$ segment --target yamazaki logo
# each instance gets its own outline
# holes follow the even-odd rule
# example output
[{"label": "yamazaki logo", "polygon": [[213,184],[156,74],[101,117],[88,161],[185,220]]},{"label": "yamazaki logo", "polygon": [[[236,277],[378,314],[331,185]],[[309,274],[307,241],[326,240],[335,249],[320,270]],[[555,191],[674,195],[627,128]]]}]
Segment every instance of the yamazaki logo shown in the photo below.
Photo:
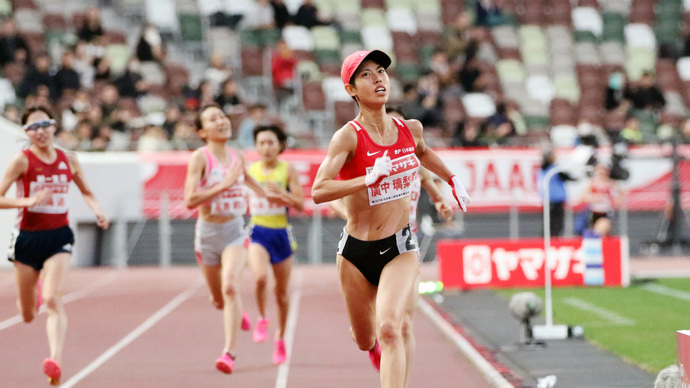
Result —
[{"label": "yamazaki logo", "polygon": [[[463,273],[464,281],[468,284],[486,284],[496,281],[508,281],[519,272],[526,280],[539,280],[547,257],[544,249],[536,248],[522,248],[514,250],[507,250],[503,248],[493,248],[487,245],[467,245],[462,248],[463,264]],[[582,264],[582,249],[569,246],[551,248],[551,261],[548,267],[552,270],[554,279],[564,279],[573,273],[582,274],[584,268]]]}]

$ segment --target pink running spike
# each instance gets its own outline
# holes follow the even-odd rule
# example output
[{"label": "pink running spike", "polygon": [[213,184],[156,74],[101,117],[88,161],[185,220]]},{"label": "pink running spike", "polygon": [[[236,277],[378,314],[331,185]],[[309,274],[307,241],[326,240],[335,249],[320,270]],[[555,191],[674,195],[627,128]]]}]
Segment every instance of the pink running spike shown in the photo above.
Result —
[{"label": "pink running spike", "polygon": [[247,312],[243,312],[242,317],[241,329],[244,331],[248,331],[251,330],[252,325],[250,316],[249,315]]},{"label": "pink running spike", "polygon": [[231,374],[234,369],[234,360],[229,353],[225,353],[215,361],[215,365],[218,370],[226,374]]},{"label": "pink running spike", "polygon": [[258,343],[266,340],[268,335],[267,330],[269,323],[268,319],[262,318],[258,320],[256,328],[253,334],[253,340]]},{"label": "pink running spike", "polygon": [[379,371],[381,371],[380,370],[381,349],[377,339],[376,340],[375,343],[374,347],[368,351],[368,354],[371,362],[374,367]]},{"label": "pink running spike", "polygon": [[279,365],[285,362],[287,358],[285,344],[284,340],[280,338],[276,338],[275,343],[274,350],[272,358],[275,365]]}]

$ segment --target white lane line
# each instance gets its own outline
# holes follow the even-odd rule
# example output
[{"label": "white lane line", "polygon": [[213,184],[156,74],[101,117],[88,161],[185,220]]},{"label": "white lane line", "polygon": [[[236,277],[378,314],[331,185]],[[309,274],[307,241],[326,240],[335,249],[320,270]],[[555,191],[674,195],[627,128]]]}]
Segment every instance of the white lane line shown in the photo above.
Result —
[{"label": "white lane line", "polygon": [[656,293],[662,295],[669,296],[686,301],[690,301],[690,293],[683,291],[670,288],[657,284],[648,284],[641,286],[641,288],[651,292]]},{"label": "white lane line", "polygon": [[[114,281],[118,274],[117,272],[110,272],[110,273],[88,286],[66,295],[63,298],[63,305],[85,297],[91,294],[98,289]],[[0,331],[6,329],[22,322],[23,322],[21,315],[19,314],[0,322]],[[38,314],[44,313],[46,310],[45,305],[40,307]]]},{"label": "white lane line", "polygon": [[616,313],[613,311],[594,305],[578,298],[563,298],[563,302],[571,306],[587,312],[592,313],[614,324],[622,326],[631,326],[636,324],[636,321]]},{"label": "white lane line", "polygon": [[287,360],[278,369],[278,373],[276,381],[275,388],[285,388],[287,385],[290,363],[292,354],[293,344],[297,324],[299,307],[301,298],[301,290],[303,275],[303,270],[297,271],[296,288],[292,294],[290,300],[290,308],[288,318],[286,324],[285,340],[287,356]]},{"label": "white lane line", "polygon": [[483,356],[432,307],[421,297],[418,300],[418,306],[422,311],[448,339],[452,341],[466,358],[477,368],[487,382],[496,388],[514,388],[514,385],[508,382]]},{"label": "white lane line", "polygon": [[200,281],[195,283],[186,290],[174,298],[145,321],[117,343],[108,349],[88,365],[63,384],[61,386],[64,388],[70,388],[92,373],[120,351],[142,335],[162,319],[173,311],[189,298],[201,287],[202,283]]}]

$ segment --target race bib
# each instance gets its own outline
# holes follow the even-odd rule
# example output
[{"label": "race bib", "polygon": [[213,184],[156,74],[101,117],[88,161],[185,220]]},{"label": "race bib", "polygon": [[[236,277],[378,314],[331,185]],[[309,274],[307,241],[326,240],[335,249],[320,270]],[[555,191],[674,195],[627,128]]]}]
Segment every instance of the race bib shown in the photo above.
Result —
[{"label": "race bib", "polygon": [[286,214],[286,207],[278,204],[269,202],[267,198],[256,195],[252,192],[250,196],[250,201],[249,205],[251,214],[254,215],[281,215]]},{"label": "race bib", "polygon": [[241,187],[232,186],[230,189],[223,192],[217,197],[212,200],[210,204],[211,210],[211,214],[215,215],[233,217],[244,215],[247,211],[247,203],[242,191]]},{"label": "race bib", "polygon": [[[417,175],[420,164],[415,154],[409,154],[392,160],[392,166],[391,175],[381,180],[379,184],[368,187],[368,191],[369,205],[372,206],[401,198],[410,194],[414,182],[417,178]],[[367,167],[368,174],[374,167]]]},{"label": "race bib", "polygon": [[51,196],[43,202],[29,208],[28,210],[35,213],[50,214],[62,214],[67,213],[69,208],[68,199],[69,182],[65,176],[63,180],[60,176],[56,176],[52,182],[31,182],[29,195],[32,196],[45,189],[51,190]]}]

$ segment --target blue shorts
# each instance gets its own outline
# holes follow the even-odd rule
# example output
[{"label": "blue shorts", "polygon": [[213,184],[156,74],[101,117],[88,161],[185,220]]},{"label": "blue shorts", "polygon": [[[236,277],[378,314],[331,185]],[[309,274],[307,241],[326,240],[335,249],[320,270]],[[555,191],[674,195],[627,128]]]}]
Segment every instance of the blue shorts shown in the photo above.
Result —
[{"label": "blue shorts", "polygon": [[12,240],[8,256],[8,260],[19,262],[31,266],[37,271],[41,271],[45,262],[53,256],[59,253],[72,253],[74,241],[74,236],[72,231],[68,225],[57,229],[37,231],[16,231],[13,233]]},{"label": "blue shorts", "polygon": [[250,234],[250,242],[259,244],[265,248],[269,254],[271,264],[277,264],[289,258],[296,250],[296,244],[290,227],[277,229],[264,227],[256,225],[251,225]]}]

